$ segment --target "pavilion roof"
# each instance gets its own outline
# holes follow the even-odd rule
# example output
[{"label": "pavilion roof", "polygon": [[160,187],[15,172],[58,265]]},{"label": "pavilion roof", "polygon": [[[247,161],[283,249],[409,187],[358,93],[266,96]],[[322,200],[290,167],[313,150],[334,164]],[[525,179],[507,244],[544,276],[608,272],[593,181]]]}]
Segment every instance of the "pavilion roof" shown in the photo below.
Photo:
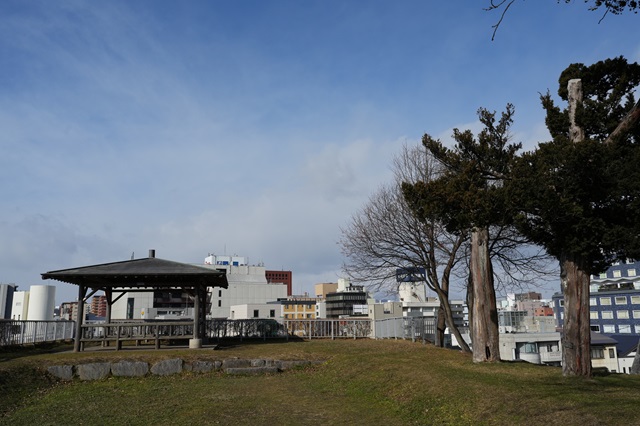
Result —
[{"label": "pavilion roof", "polygon": [[108,288],[113,290],[124,289],[146,289],[179,288],[185,289],[198,287],[211,286],[227,288],[228,284],[225,271],[207,267],[150,257],[144,258],[51,271],[41,274],[43,279],[52,279],[67,283],[86,286],[93,289]]}]

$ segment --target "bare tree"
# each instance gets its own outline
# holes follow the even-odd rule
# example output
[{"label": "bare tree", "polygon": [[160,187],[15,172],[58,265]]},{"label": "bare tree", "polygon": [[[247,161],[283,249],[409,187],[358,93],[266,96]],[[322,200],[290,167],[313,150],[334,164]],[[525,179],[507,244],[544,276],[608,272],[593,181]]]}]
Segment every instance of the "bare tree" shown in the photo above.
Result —
[{"label": "bare tree", "polygon": [[[637,13],[640,8],[640,1],[632,0],[582,0],[586,3],[590,3],[588,7],[590,11],[595,11],[604,10],[604,11],[599,21],[600,22],[610,13],[617,15],[627,12],[632,13]],[[489,0],[489,5],[483,9],[486,11],[499,11],[500,15],[498,21],[492,27],[493,29],[492,40],[495,39],[496,33],[509,9],[516,0]],[[570,3],[574,0],[557,0],[557,3]]]},{"label": "bare tree", "polygon": [[470,349],[462,337],[454,321],[449,299],[450,283],[452,272],[460,260],[464,250],[460,250],[466,240],[466,235],[455,235],[447,232],[442,225],[434,221],[420,221],[413,213],[404,199],[401,188],[402,182],[429,181],[438,173],[436,164],[423,146],[409,147],[405,145],[398,156],[393,159],[394,182],[381,188],[371,196],[363,208],[353,215],[348,225],[342,229],[342,237],[339,243],[343,253],[347,259],[343,268],[345,273],[355,281],[368,283],[368,287],[374,291],[397,292],[396,273],[397,268],[424,268],[427,286],[437,294],[440,303],[436,341],[436,345],[443,346],[444,326],[447,325],[458,341],[463,351],[470,352]]}]

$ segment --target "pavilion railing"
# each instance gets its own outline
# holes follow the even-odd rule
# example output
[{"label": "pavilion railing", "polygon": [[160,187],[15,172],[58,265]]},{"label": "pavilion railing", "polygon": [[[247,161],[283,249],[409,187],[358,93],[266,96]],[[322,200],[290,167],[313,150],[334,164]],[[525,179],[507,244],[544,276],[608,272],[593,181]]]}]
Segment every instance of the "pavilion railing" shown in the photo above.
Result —
[{"label": "pavilion railing", "polygon": [[107,346],[114,341],[116,349],[120,349],[123,341],[133,341],[137,344],[144,342],[150,342],[155,344],[156,348],[160,348],[160,341],[186,340],[194,337],[192,321],[138,321],[134,322],[130,321],[125,322],[115,321],[110,323],[102,322],[86,323],[81,326],[81,333],[80,340],[81,344],[97,342]]},{"label": "pavilion railing", "polygon": [[75,322],[59,320],[53,321],[43,321],[29,320],[25,321],[7,320],[0,320],[0,346],[6,346],[30,344],[68,340],[73,339],[75,332]]}]

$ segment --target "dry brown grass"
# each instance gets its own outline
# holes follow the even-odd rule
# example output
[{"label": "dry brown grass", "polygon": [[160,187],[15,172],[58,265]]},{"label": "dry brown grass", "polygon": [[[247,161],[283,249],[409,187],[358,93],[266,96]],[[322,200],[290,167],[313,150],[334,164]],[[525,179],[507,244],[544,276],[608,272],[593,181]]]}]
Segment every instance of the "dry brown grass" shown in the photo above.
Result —
[{"label": "dry brown grass", "polygon": [[[560,369],[520,363],[473,364],[470,358],[458,352],[405,341],[325,341],[314,341],[286,343],[245,343],[219,350],[206,349],[196,350],[181,349],[105,351],[76,354],[68,352],[43,353],[19,357],[0,363],[0,382],[3,393],[16,383],[3,383],[2,378],[28,377],[26,389],[14,403],[17,407],[0,420],[10,424],[57,424],[68,423],[70,416],[84,424],[166,424],[170,418],[172,424],[361,424],[373,425],[430,424],[562,424],[566,425],[627,424],[640,418],[640,378],[626,375],[610,375],[587,380],[562,378]],[[274,375],[251,377],[228,376],[221,373],[191,374],[169,377],[148,377],[141,379],[111,378],[100,382],[59,384],[30,373],[48,365],[135,359],[149,362],[176,357],[187,359],[217,360],[231,357],[252,358],[325,360],[324,364]]]}]

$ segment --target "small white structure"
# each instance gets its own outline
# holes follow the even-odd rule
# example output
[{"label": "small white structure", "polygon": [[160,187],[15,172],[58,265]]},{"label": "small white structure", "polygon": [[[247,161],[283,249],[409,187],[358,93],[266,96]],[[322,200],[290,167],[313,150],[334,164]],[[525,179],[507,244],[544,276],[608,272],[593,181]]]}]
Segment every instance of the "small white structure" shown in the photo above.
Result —
[{"label": "small white structure", "polygon": [[281,315],[281,305],[276,303],[258,303],[254,304],[231,305],[230,310],[230,314],[229,319],[278,319]]},{"label": "small white structure", "polygon": [[28,315],[29,291],[15,291],[13,297],[13,301],[11,315],[11,320],[26,320]]},{"label": "small white structure", "polygon": [[513,360],[521,360],[536,364],[543,364],[560,366],[562,360],[561,337],[560,332],[552,332],[548,333],[500,333],[499,337],[500,353],[501,359],[506,361]]}]

